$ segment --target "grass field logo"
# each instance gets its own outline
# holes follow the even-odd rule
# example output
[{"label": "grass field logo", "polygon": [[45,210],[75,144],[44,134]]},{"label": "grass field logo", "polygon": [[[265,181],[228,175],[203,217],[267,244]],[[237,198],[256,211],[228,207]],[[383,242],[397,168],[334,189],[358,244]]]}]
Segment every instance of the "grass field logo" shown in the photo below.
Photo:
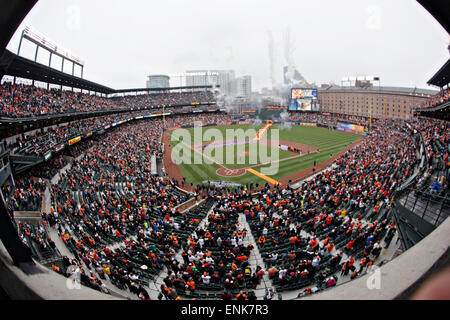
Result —
[{"label": "grass field logo", "polygon": [[238,173],[244,169],[253,168],[259,168],[262,175],[273,175],[278,172],[280,159],[279,148],[279,134],[278,129],[271,129],[272,123],[267,124],[258,130],[254,127],[245,129],[240,128],[221,130],[217,128],[203,128],[201,123],[195,122],[193,130],[182,129],[178,129],[173,132],[171,136],[171,142],[175,144],[172,149],[171,158],[174,163],[178,165],[185,164],[190,165],[194,164],[201,165],[216,165],[223,170],[226,174],[232,171]]}]

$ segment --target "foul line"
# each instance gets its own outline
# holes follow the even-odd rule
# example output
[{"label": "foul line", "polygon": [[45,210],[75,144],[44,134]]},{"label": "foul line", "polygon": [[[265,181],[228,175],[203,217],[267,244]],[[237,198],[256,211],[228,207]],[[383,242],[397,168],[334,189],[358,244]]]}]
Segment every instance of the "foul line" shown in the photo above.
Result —
[{"label": "foul line", "polygon": [[230,170],[229,168],[223,165],[211,158],[206,155],[202,152],[198,150],[193,146],[189,146],[189,145],[182,141],[183,142],[178,142],[185,146],[191,149],[195,152],[199,154],[206,159],[226,170]]},{"label": "foul line", "polygon": [[281,183],[276,180],[273,179],[267,176],[262,174],[259,172],[251,168],[247,168],[246,170],[251,173],[265,180],[274,185],[281,185]]},{"label": "foul line", "polygon": [[[289,157],[287,158],[256,165],[252,166],[253,167],[241,168],[261,178],[274,185],[282,185],[282,183],[265,175],[264,175],[257,171],[251,168],[256,167],[258,167],[272,163],[281,162],[289,160],[300,157],[304,156],[303,155],[299,155],[297,156]],[[226,170],[232,170],[227,167],[223,165],[211,158],[207,156],[202,152],[196,149],[195,146],[190,146],[183,142],[179,142],[182,144],[187,147],[191,149],[195,152],[199,154],[203,157],[209,160],[213,163]]]}]

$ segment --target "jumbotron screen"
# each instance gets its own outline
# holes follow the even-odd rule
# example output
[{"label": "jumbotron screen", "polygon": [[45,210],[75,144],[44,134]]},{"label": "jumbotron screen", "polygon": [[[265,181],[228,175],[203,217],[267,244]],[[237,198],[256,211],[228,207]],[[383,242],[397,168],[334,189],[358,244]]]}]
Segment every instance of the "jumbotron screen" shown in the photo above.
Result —
[{"label": "jumbotron screen", "polygon": [[317,98],[317,89],[307,89],[297,88],[293,88],[291,91],[291,99],[313,99]]},{"label": "jumbotron screen", "polygon": [[312,100],[310,99],[291,99],[290,101],[289,110],[292,111],[312,111]]},{"label": "jumbotron screen", "polygon": [[317,99],[317,89],[311,89],[293,88],[291,91],[291,97],[289,107],[289,111],[320,111],[316,110],[316,104],[313,104],[313,100]]}]

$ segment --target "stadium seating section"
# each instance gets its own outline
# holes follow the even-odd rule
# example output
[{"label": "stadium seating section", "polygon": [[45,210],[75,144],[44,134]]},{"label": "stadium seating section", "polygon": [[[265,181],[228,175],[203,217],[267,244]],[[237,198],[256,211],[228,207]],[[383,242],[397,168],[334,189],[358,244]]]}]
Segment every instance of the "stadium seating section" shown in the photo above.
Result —
[{"label": "stadium seating section", "polygon": [[[326,289],[364,274],[376,263],[382,249],[389,246],[397,229],[391,211],[395,191],[419,170],[424,172],[413,184],[421,196],[448,198],[449,160],[449,122],[430,119],[392,120],[377,120],[359,145],[348,151],[334,162],[333,166],[302,182],[297,188],[265,185],[253,190],[240,189],[236,192],[224,192],[213,188],[198,190],[191,194],[181,191],[169,176],[152,175],[150,154],[161,153],[162,118],[151,118],[122,125],[92,140],[83,141],[44,163],[14,178],[15,188],[4,185],[2,191],[12,218],[15,211],[43,211],[41,224],[17,223],[17,228],[23,242],[32,249],[33,256],[40,261],[52,261],[50,257],[61,257],[58,263],[50,262],[54,271],[71,278],[74,266],[81,268],[81,284],[106,293],[113,291],[136,298],[149,299],[149,290],[159,291],[162,299],[217,299],[254,297],[254,292],[270,282],[278,293],[295,291],[299,297]],[[21,117],[105,110],[136,110],[125,113],[85,119],[21,136],[9,144],[13,154],[41,156],[62,142],[131,116],[148,114],[147,108],[159,112],[161,106],[214,101],[211,92],[162,94],[121,97],[110,99],[67,91],[39,89],[31,86],[3,84],[0,91],[0,112],[3,117]],[[176,115],[166,119],[167,128],[192,124],[196,119],[208,123],[219,123],[229,119],[225,114]],[[296,114],[291,116],[292,121],[319,122],[331,125],[343,120],[366,125],[368,121],[350,117],[318,114]],[[180,211],[179,206],[194,198],[197,205]],[[420,169],[421,147],[427,160],[424,167]],[[261,256],[263,263],[255,264],[254,256]],[[55,242],[64,243],[65,249],[55,247]],[[59,239],[52,239],[49,230],[53,230]],[[56,181],[50,181],[58,174]]]}]

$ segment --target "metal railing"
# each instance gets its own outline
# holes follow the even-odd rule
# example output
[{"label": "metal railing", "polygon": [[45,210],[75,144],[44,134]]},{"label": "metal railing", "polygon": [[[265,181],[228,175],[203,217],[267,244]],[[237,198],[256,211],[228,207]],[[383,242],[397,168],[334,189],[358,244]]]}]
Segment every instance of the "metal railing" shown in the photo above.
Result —
[{"label": "metal railing", "polygon": [[416,190],[412,187],[411,187],[406,190],[402,193],[407,195],[401,199],[400,198],[400,202],[404,207],[420,217],[434,226],[440,225],[450,214],[450,198],[448,197],[448,193],[444,196],[436,195],[432,195],[428,192]]}]

